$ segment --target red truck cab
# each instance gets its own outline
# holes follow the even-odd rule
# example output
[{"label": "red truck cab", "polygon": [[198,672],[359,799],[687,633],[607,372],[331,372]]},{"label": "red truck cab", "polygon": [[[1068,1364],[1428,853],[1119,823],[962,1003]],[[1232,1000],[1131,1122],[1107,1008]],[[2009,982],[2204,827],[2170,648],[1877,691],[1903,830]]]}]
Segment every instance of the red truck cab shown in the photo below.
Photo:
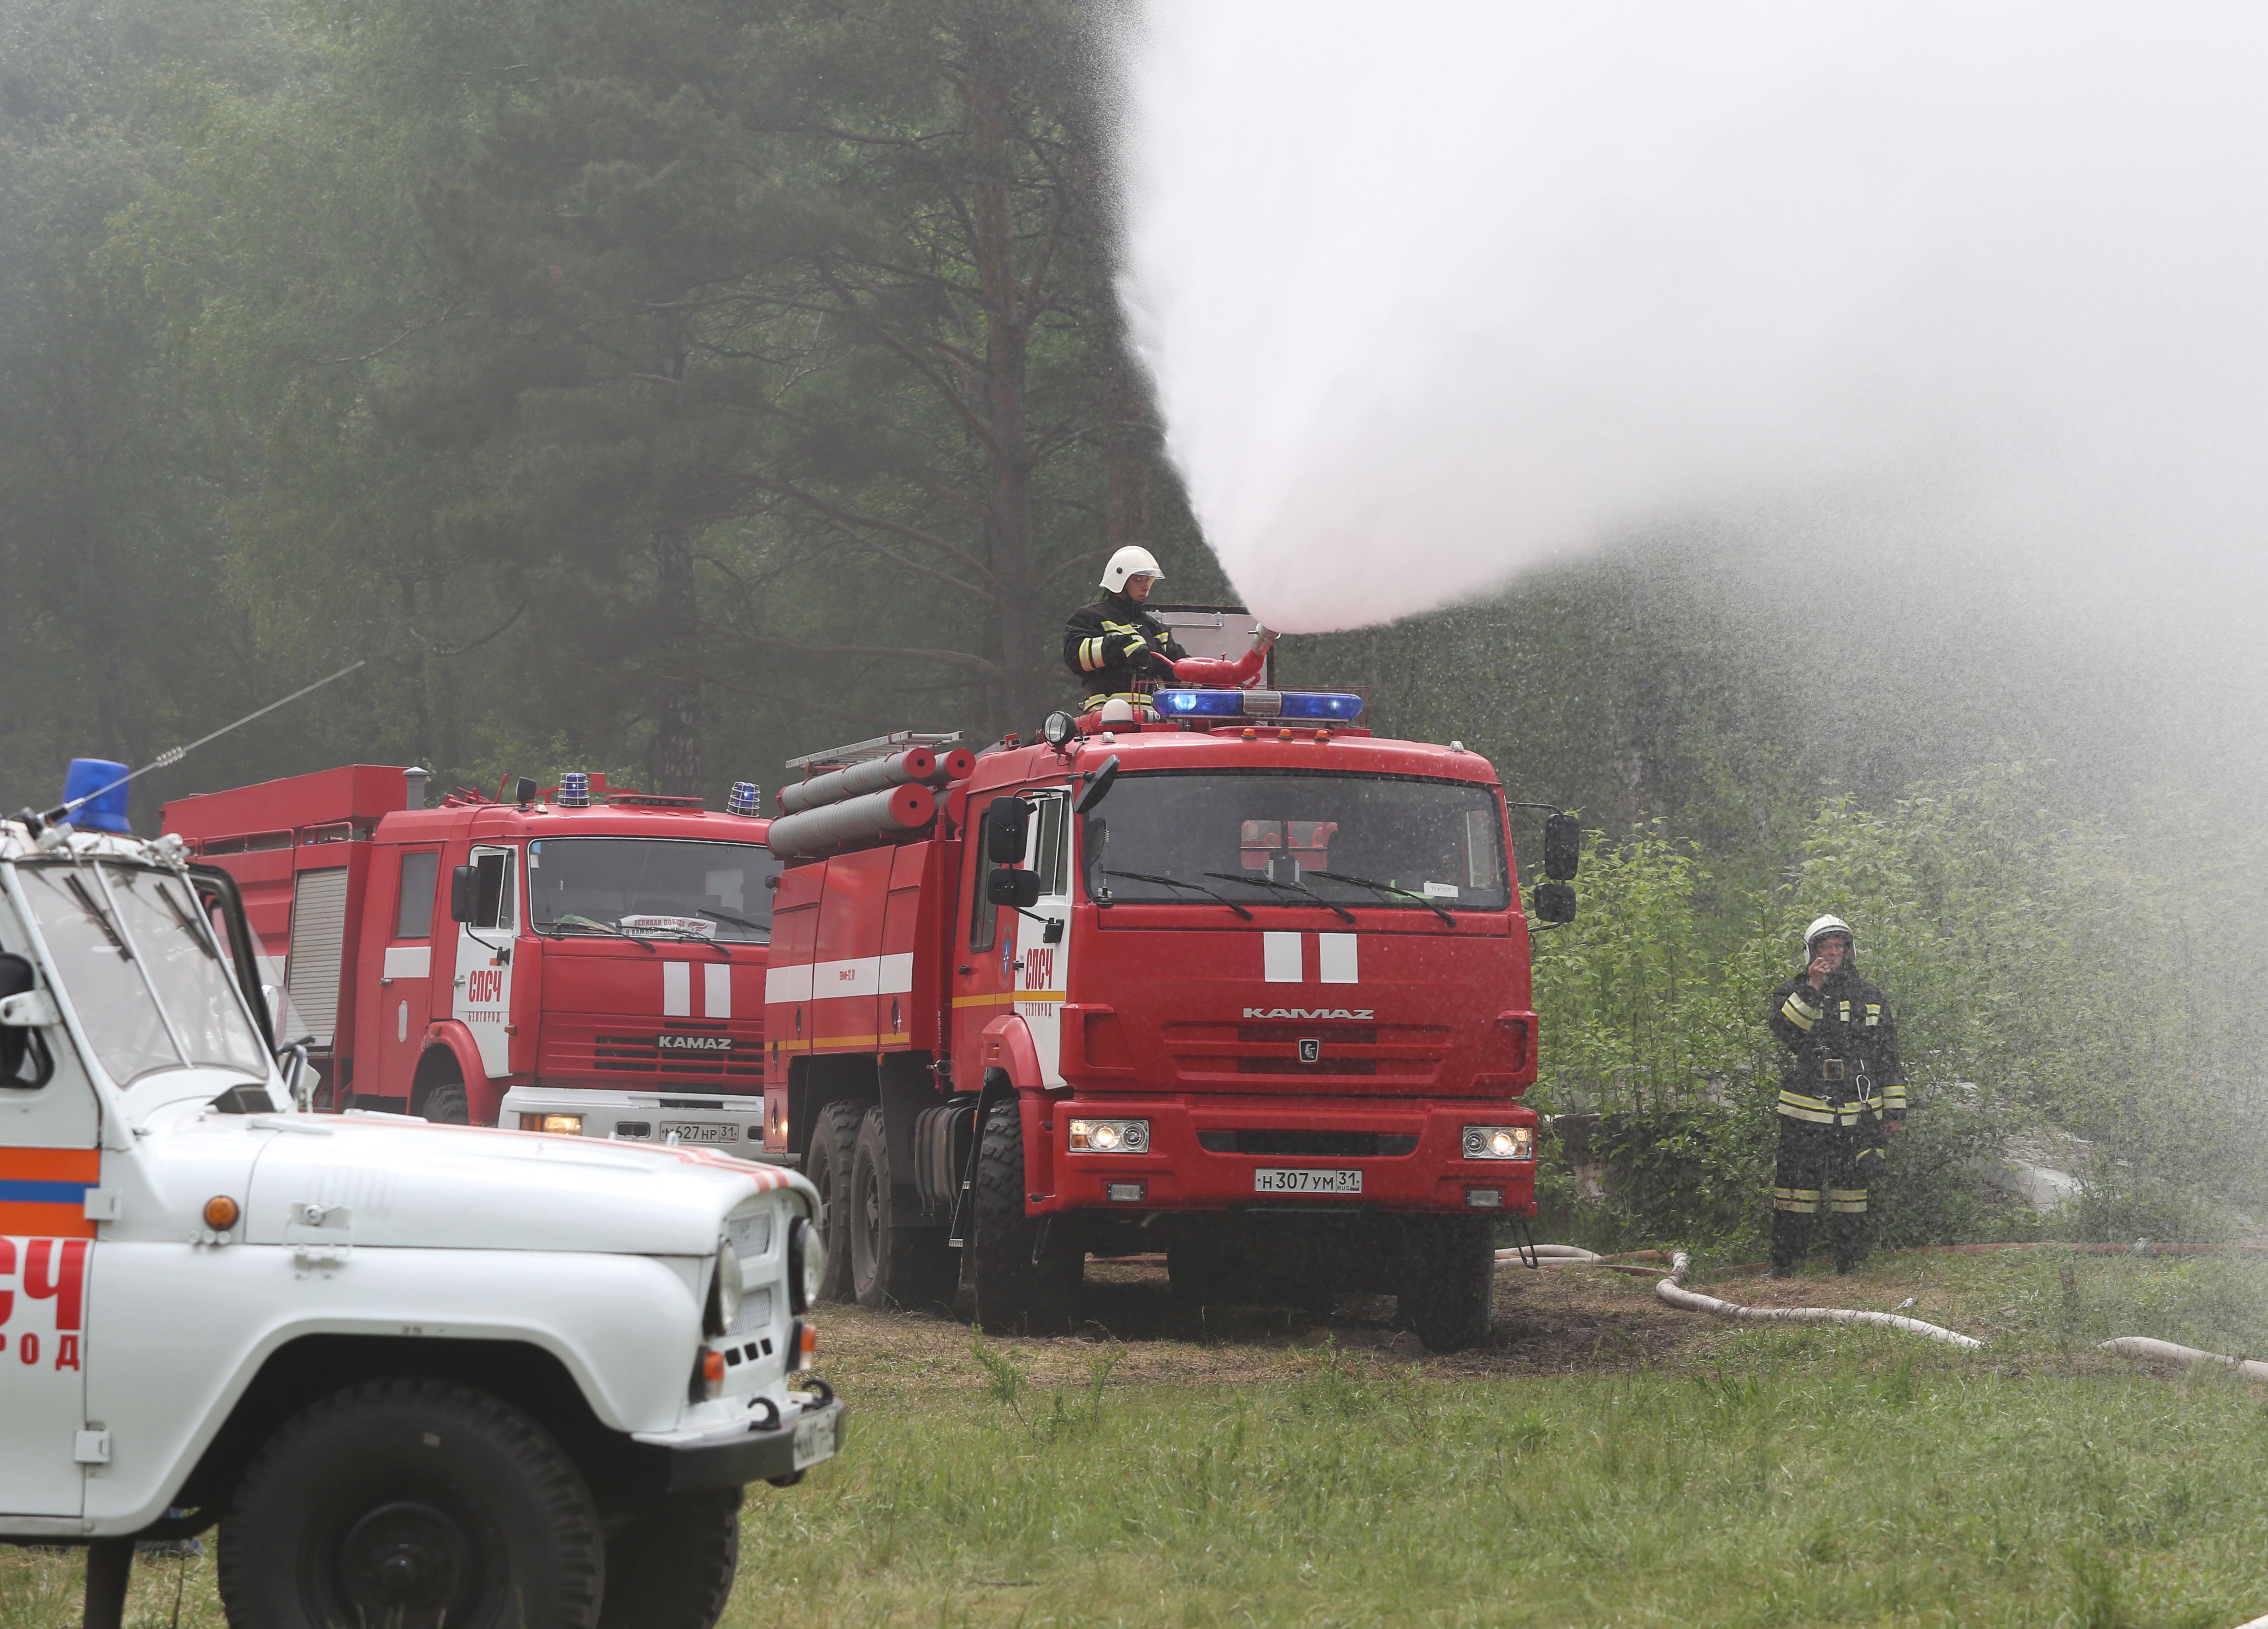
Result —
[{"label": "red truck cab", "polygon": [[1072,1316],[1084,1257],[1166,1250],[1176,1291],[1201,1299],[1325,1297],[1344,1289],[1397,1294],[1429,1345],[1456,1348],[1485,1338],[1498,1220],[1533,1215],[1535,1115],[1518,1101],[1536,1072],[1528,940],[1502,789],[1488,761],[1462,748],[1374,738],[1342,722],[1360,702],[1335,697],[1336,713],[1293,721],[1294,697],[1224,691],[1235,700],[1209,715],[1116,723],[1056,716],[1046,743],[989,750],[944,797],[930,829],[826,857],[791,857],[777,890],[767,1012],[770,1112],[830,1205],[831,1292],[875,1305],[952,1301],[965,1246],[985,1327],[1063,1327]]},{"label": "red truck cab", "polygon": [[762,1157],[762,998],[775,861],[762,844],[767,822],[703,808],[701,800],[608,790],[596,775],[566,803],[528,783],[500,800],[462,790],[429,808],[412,793],[423,771],[360,764],[168,803],[163,828],[235,876],[270,968],[261,979],[287,999],[279,1040],[306,1039],[322,1083],[319,1104],[633,1140],[696,1142]]}]

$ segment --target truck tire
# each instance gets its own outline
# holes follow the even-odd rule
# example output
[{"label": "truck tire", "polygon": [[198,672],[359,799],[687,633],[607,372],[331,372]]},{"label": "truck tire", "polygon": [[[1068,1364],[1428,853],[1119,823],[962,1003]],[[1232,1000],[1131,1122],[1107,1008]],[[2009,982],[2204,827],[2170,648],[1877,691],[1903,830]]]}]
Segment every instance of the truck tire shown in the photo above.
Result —
[{"label": "truck tire", "polygon": [[1491,1332],[1495,1271],[1493,1226],[1487,1220],[1420,1219],[1411,1227],[1408,1286],[1399,1296],[1399,1308],[1429,1351],[1446,1353],[1486,1345]]},{"label": "truck tire", "polygon": [[950,1311],[958,1289],[958,1255],[948,1246],[946,1227],[897,1225],[895,1190],[882,1109],[870,1108],[861,1120],[850,1167],[850,1194],[846,1222],[854,1296],[860,1306],[873,1310]]},{"label": "truck tire", "polygon": [[712,1629],[726,1608],[737,1566],[742,1490],[736,1487],[659,1498],[641,1508],[606,1542],[606,1595],[597,1629]]},{"label": "truck tire", "polygon": [[826,1104],[817,1116],[803,1172],[818,1190],[824,1205],[820,1229],[827,1248],[827,1263],[818,1292],[820,1301],[844,1302],[854,1298],[850,1238],[850,1180],[857,1137],[865,1106],[853,1102],[839,1101]]},{"label": "truck tire", "polygon": [[438,1379],[395,1378],[362,1383],[319,1400],[286,1422],[261,1448],[235,1490],[219,1528],[218,1588],[230,1629],[327,1629],[356,1623],[429,1629],[593,1629],[605,1588],[605,1550],[598,1515],[583,1478],[548,1433],[519,1410],[480,1389]]},{"label": "truck tire", "polygon": [[1085,1252],[1072,1246],[1071,1229],[1058,1218],[1032,1218],[1026,1213],[1025,1166],[1019,1102],[1012,1096],[994,1102],[983,1125],[975,1199],[974,1270],[976,1323],[995,1334],[1067,1334],[1075,1320]]},{"label": "truck tire", "polygon": [[432,1123],[452,1124],[470,1124],[468,1101],[464,1085],[453,1075],[435,1083],[426,1094],[421,1112],[423,1118]]}]

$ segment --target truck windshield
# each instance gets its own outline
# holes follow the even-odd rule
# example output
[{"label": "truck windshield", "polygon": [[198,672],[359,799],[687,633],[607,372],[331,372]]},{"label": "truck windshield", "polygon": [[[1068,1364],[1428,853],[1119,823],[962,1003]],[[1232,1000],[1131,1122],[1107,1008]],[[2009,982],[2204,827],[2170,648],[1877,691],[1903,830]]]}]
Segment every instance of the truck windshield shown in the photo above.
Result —
[{"label": "truck windshield", "polygon": [[1205,770],[1129,773],[1120,777],[1106,801],[1086,817],[1080,862],[1088,897],[1120,903],[1199,902],[1208,889],[1249,910],[1317,904],[1415,910],[1504,911],[1509,909],[1501,805],[1494,788],[1466,782],[1368,775]]},{"label": "truck windshield", "polygon": [[619,837],[575,837],[532,840],[527,846],[527,893],[531,923],[540,932],[570,934],[578,932],[677,937],[690,933],[729,943],[768,944],[772,897],[766,881],[781,868],[767,849],[754,844]]},{"label": "truck windshield", "polygon": [[122,1087],[158,1072],[197,1065],[225,1068],[265,1080],[270,1062],[215,944],[199,920],[202,912],[190,888],[180,879],[153,868],[120,864],[51,861],[22,867],[26,894],[69,999],[106,1072]]}]

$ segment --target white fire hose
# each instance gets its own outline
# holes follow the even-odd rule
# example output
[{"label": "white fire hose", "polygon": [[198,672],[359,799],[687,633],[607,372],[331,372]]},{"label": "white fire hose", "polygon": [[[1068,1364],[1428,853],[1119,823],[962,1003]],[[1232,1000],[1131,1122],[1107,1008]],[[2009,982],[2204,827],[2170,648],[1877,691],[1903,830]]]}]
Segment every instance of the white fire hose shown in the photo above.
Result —
[{"label": "white fire hose", "polygon": [[1961,1349],[1978,1349],[1984,1344],[1975,1338],[1936,1325],[1890,1313],[1824,1308],[1756,1308],[1736,1304],[1687,1290],[1683,1284],[1690,1268],[1688,1254],[1680,1250],[1673,1256],[1671,1273],[1656,1286],[1659,1297],[1672,1305],[1734,1320],[1771,1322],[1864,1324],[1902,1329]]},{"label": "white fire hose", "polygon": [[[2100,1343],[2099,1349],[2126,1357],[2176,1362],[2194,1366],[2214,1363],[2229,1366],[2250,1378],[2268,1380],[2268,1362],[2233,1358],[2149,1338],[2121,1337]],[[2255,1621],[2264,1629],[2268,1629],[2268,1617]],[[2254,1629],[2250,1624],[2242,1629]]]}]

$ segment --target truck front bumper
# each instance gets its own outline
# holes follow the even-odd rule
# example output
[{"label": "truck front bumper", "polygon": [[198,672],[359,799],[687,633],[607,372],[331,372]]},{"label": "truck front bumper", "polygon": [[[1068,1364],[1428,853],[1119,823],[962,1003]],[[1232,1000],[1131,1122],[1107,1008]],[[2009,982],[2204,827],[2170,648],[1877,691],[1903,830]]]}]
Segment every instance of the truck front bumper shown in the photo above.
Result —
[{"label": "truck front bumper", "polygon": [[649,1093],[539,1082],[511,1088],[502,1099],[497,1124],[504,1127],[660,1145],[671,1142],[707,1146],[751,1160],[764,1159],[764,1100],[761,1095],[718,1095],[679,1090]]},{"label": "truck front bumper", "polygon": [[[1534,1157],[1512,1160],[1468,1159],[1462,1134],[1467,1126],[1512,1126],[1540,1131],[1535,1112],[1506,1101],[1285,1104],[1279,1099],[1217,1098],[1203,1095],[1074,1095],[1048,1098],[1040,1119],[1049,1157],[1041,1171],[1027,1154],[1027,1176],[1044,1175],[1027,1208],[1035,1214],[1069,1211],[1179,1212],[1302,1209],[1532,1216],[1535,1211]],[[1069,1146],[1072,1119],[1142,1119],[1150,1122],[1149,1147],[1143,1154],[1075,1152]],[[1325,1172],[1343,1184],[1345,1173],[1359,1173],[1359,1187],[1351,1191],[1285,1191],[1263,1187],[1259,1172]],[[1342,1146],[1359,1148],[1373,1138],[1381,1150],[1374,1153],[1276,1152]]]},{"label": "truck front bumper", "polygon": [[791,1392],[778,1424],[768,1428],[759,1422],[699,1431],[635,1434],[634,1441],[667,1454],[667,1493],[677,1493],[792,1479],[806,1469],[839,1453],[844,1442],[848,1409],[829,1392],[823,1399]]}]

